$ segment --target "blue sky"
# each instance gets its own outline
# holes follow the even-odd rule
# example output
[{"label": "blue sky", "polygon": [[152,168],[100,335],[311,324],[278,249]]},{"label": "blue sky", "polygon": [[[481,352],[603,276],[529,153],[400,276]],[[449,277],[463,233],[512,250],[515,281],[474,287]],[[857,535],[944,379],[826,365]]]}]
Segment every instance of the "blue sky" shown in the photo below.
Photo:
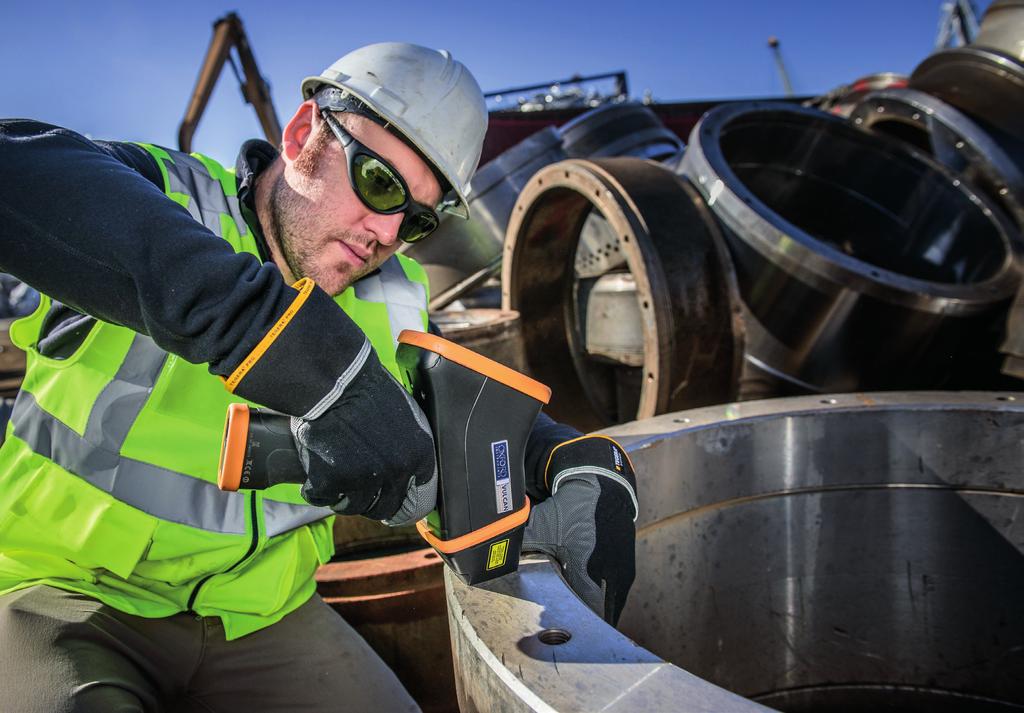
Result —
[{"label": "blue sky", "polygon": [[[765,40],[778,35],[796,93],[817,93],[874,71],[908,72],[932,50],[940,14],[941,0],[767,0],[645,2],[573,1],[557,3],[526,0],[498,3],[296,0],[224,4],[206,1],[78,3],[0,0],[3,23],[0,45],[0,116],[32,117],[63,125],[94,137],[151,141],[172,147],[216,18],[234,9],[241,16],[259,65],[271,84],[279,117],[283,124],[297,105],[299,82],[358,45],[396,39],[448,49],[472,70],[485,91],[568,76],[626,69],[635,96],[649,89],[657,101],[779,95],[783,90]],[[194,148],[231,163],[241,140],[261,134],[253,111],[243,103],[230,69],[222,75],[194,141]],[[982,12],[991,0],[980,0],[977,5]]]}]

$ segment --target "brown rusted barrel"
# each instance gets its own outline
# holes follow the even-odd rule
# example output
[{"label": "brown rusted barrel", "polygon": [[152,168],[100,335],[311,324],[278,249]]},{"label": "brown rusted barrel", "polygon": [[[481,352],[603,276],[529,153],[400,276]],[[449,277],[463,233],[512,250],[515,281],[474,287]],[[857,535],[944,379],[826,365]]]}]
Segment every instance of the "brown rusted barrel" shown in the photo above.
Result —
[{"label": "brown rusted barrel", "polygon": [[518,371],[524,371],[526,366],[522,334],[518,311],[487,308],[478,308],[455,311],[431,312],[430,319],[441,331],[444,337]]},{"label": "brown rusted barrel", "polygon": [[414,525],[392,528],[370,519],[359,517],[336,517],[333,529],[336,557],[352,557],[358,555],[366,556],[371,554],[377,556],[417,548],[424,544]]},{"label": "brown rusted barrel", "polygon": [[458,713],[441,560],[431,548],[424,548],[397,554],[329,563],[319,569],[316,576],[318,593],[326,602],[357,630],[395,673],[425,713]]}]

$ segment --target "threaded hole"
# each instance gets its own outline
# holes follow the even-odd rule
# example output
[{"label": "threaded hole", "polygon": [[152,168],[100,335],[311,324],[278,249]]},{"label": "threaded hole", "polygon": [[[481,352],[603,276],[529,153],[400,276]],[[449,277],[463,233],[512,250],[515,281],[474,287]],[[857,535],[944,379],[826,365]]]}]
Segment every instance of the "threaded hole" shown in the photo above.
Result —
[{"label": "threaded hole", "polygon": [[541,631],[538,635],[539,640],[546,645],[555,646],[567,643],[571,638],[571,634],[566,630],[553,628]]}]

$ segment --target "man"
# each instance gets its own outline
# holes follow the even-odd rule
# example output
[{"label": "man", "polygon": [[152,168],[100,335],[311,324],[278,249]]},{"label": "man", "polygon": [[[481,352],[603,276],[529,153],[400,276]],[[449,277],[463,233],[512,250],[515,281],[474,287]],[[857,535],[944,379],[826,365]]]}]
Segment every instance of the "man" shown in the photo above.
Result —
[{"label": "man", "polygon": [[[284,129],[280,154],[266,142],[246,142],[233,175],[209,159],[145,145],[92,142],[67,130],[23,120],[0,122],[0,270],[12,273],[44,294],[38,310],[12,327],[11,338],[29,354],[26,375],[0,454],[0,709],[39,711],[415,710],[415,704],[363,641],[315,596],[312,573],[334,553],[330,515],[361,514],[394,525],[415,521],[434,507],[436,471],[432,439],[421,412],[397,378],[394,338],[402,328],[426,328],[426,278],[415,262],[395,254],[400,242],[427,238],[442,211],[464,216],[488,118],[479,88],[469,72],[447,53],[388,42],[357,49],[302,85],[304,100]],[[528,492],[536,502],[523,547],[549,553],[562,563],[567,580],[592,608],[614,623],[633,579],[634,482],[626,455],[608,439],[584,438],[542,416],[532,432],[527,454]],[[225,409],[240,397],[288,414],[309,480],[260,492],[223,493],[214,484]]]}]

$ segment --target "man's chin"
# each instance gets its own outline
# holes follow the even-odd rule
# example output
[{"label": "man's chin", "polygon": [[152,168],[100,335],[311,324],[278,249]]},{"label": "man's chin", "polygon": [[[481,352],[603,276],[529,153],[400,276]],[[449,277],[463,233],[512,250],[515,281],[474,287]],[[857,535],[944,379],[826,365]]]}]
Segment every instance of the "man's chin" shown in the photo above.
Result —
[{"label": "man's chin", "polygon": [[339,269],[333,270],[326,274],[321,275],[319,279],[314,275],[314,280],[319,287],[332,296],[338,296],[359,279],[373,270],[369,269],[362,269],[356,270],[351,268],[351,266],[345,266],[345,269]]}]

